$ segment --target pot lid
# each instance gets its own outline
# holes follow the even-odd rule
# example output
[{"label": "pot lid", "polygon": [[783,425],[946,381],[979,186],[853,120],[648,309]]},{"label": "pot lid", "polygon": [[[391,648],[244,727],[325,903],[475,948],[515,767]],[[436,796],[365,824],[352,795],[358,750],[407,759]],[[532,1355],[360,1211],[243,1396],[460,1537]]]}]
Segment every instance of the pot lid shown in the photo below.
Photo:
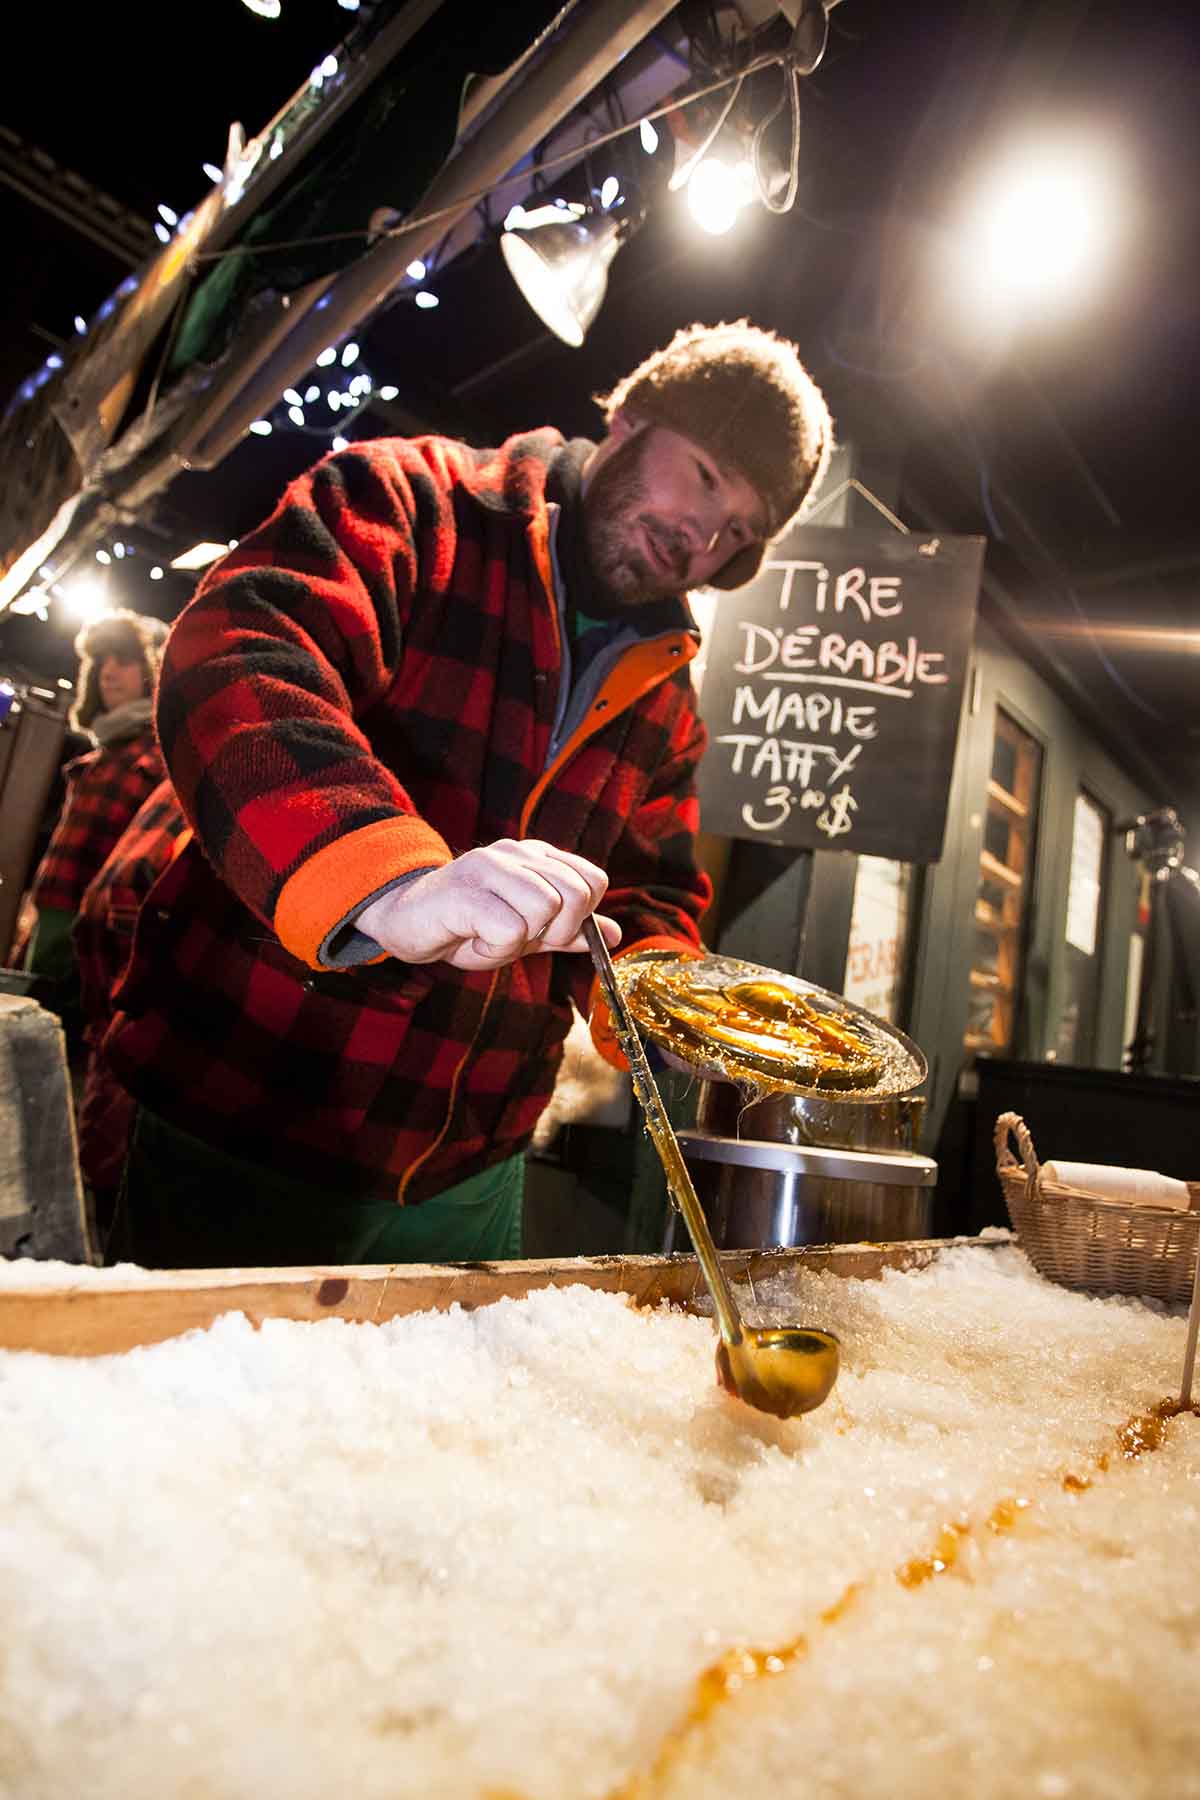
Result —
[{"label": "pot lid", "polygon": [[723,1079],[764,1092],[780,1091],[824,1098],[875,1100],[909,1093],[924,1081],[928,1066],[919,1048],[895,1027],[841,996],[798,977],[735,958],[713,954],[691,957],[644,950],[617,959],[616,976],[639,1028],[658,1046],[708,1078]]}]

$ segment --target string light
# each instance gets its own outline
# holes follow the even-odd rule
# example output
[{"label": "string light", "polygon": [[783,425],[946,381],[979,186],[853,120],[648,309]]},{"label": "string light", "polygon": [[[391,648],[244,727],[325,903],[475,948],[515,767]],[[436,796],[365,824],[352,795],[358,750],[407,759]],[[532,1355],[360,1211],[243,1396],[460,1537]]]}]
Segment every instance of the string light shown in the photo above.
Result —
[{"label": "string light", "polygon": [[[644,152],[653,156],[661,141],[653,122],[678,108],[693,105],[732,85],[734,89],[717,123],[685,170],[677,170],[670,184],[674,189],[696,172],[748,77],[770,67],[781,67],[792,108],[793,140],[790,177],[782,203],[769,193],[758,166],[762,134],[780,108],[755,132],[750,171],[759,199],[773,211],[787,211],[794,199],[797,152],[797,93],[800,77],[812,72],[820,60],[820,50],[808,67],[802,67],[792,54],[772,53],[754,60],[736,76],[723,76],[695,93],[668,103],[593,140],[591,152],[637,129]],[[202,164],[204,176],[214,184],[223,184],[222,205],[236,206],[267,146],[260,137],[243,144],[240,139],[225,168],[209,161]],[[317,404],[323,389],[312,380],[304,390],[288,389],[279,413],[292,426],[346,443],[331,421],[320,427],[310,424],[304,408]],[[326,395],[331,413],[356,412],[375,391],[368,375],[343,390],[331,388]],[[129,274],[97,309],[95,322],[100,325],[142,284],[140,271]],[[534,223],[557,208],[581,216],[589,209],[559,198],[553,208],[541,207],[526,215],[520,206],[511,209],[504,228]],[[27,403],[64,363],[55,353],[18,388],[17,400]],[[313,69],[309,86],[318,89],[340,72],[337,56],[331,54]],[[159,242],[168,244],[179,216],[163,202],[154,229]],[[13,603],[12,611],[34,611],[47,618],[43,590],[33,590]],[[602,186],[599,203],[607,211],[620,200],[620,179],[611,175]],[[282,0],[243,0],[249,9],[266,18],[279,18]],[[429,289],[419,287],[412,297],[421,310],[436,310],[440,297]],[[286,125],[275,130],[270,148],[271,159],[281,155],[292,132]],[[424,280],[429,270],[423,258],[409,262],[405,273],[414,284]],[[317,244],[360,235],[349,230],[297,240],[302,245]],[[217,261],[245,252],[241,248],[197,253],[197,263]],[[264,438],[275,430],[271,417],[252,420],[248,432]],[[543,173],[579,156],[574,149],[540,163]],[[329,368],[339,359],[336,347],[328,347],[316,360],[317,368]],[[403,221],[406,229],[436,221],[447,209]],[[350,367],[360,354],[357,344],[346,344],[341,366]],[[381,400],[395,400],[399,390],[392,384],[378,390]],[[82,315],[74,316],[77,335],[86,337],[89,327]],[[303,94],[293,104],[298,121],[307,115]],[[346,11],[358,11],[359,0],[337,0]],[[288,246],[268,243],[254,246],[259,253]],[[149,578],[163,579],[163,569],[156,564]],[[108,551],[96,552],[100,563],[112,562]],[[745,171],[735,177],[745,193]],[[474,198],[483,199],[492,189],[482,189]],[[329,303],[326,295],[317,303],[318,309]]]},{"label": "string light", "polygon": [[83,580],[72,584],[68,589],[54,589],[55,595],[69,615],[84,623],[109,609],[110,602],[106,589],[101,582]]},{"label": "string light", "polygon": [[[258,435],[266,435],[276,428],[301,431],[313,436],[330,437],[335,433],[344,439],[346,419],[361,410],[375,392],[372,378],[361,363],[361,346],[356,339],[348,339],[341,344],[327,346],[317,359],[316,369],[303,384],[287,388],[270,416],[254,422],[248,429]],[[323,399],[331,417],[320,411],[319,404]],[[347,379],[347,372],[352,369],[356,372]]]}]

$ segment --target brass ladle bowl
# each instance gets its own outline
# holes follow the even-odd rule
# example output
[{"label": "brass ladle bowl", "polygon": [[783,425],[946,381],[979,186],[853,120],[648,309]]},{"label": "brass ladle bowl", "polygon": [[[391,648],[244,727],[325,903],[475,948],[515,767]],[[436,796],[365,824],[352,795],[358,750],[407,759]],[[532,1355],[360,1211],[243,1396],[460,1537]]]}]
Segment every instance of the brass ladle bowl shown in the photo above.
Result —
[{"label": "brass ladle bowl", "polygon": [[720,1263],[707,1223],[649,1066],[636,1027],[617,982],[609,952],[593,918],[586,919],[583,930],[622,1049],[630,1065],[634,1089],[665,1174],[670,1195],[681,1211],[714,1303],[720,1337],[715,1360],[720,1385],[751,1406],[782,1419],[813,1410],[825,1400],[836,1382],[839,1366],[839,1344],[834,1334],[812,1327],[746,1327]]}]

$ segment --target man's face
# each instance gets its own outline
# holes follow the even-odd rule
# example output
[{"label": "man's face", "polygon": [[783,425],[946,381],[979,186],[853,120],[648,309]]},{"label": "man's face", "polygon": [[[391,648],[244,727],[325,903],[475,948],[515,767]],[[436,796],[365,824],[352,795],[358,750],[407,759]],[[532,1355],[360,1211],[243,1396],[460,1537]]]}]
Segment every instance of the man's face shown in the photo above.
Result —
[{"label": "man's face", "polygon": [[632,425],[618,414],[585,479],[584,514],[588,554],[600,582],[616,599],[632,606],[705,585],[736,552],[766,536],[766,510],[754,489],[742,476],[726,470],[692,440],[662,425]]},{"label": "man's face", "polygon": [[98,678],[99,690],[103,711],[111,711],[118,706],[142,697],[146,690],[145,672],[140,659],[127,660],[109,652],[100,663]]}]

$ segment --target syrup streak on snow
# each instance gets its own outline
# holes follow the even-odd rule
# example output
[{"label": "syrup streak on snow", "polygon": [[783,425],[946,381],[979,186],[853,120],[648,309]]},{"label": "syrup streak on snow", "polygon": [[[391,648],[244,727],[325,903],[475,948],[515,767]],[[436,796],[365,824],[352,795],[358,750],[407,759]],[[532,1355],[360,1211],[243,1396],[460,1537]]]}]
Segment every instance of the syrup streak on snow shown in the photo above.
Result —
[{"label": "syrup streak on snow", "polygon": [[[733,1647],[702,1671],[696,1682],[692,1703],[686,1715],[665,1739],[650,1769],[611,1792],[607,1800],[651,1800],[660,1782],[668,1775],[694,1733],[705,1726],[717,1709],[754,1685],[759,1678],[780,1673],[808,1656],[809,1640],[802,1634],[779,1648],[767,1651]],[[1200,1404],[1187,1408],[1168,1398],[1123,1423],[1115,1433],[1121,1461],[1135,1460],[1162,1447],[1168,1421],[1186,1410],[1200,1418]],[[955,1567],[962,1545],[977,1533],[967,1518],[944,1524],[929,1555],[908,1561],[894,1572],[896,1580],[905,1588],[915,1588]],[[1024,1496],[999,1500],[983,1523],[983,1532],[998,1536],[1013,1530],[1020,1516],[1037,1504]],[[851,1583],[836,1602],[820,1614],[819,1625],[827,1628],[845,1615],[871,1583]],[[1081,1494],[1092,1486],[1094,1477],[1066,1472],[1061,1483],[1067,1492]],[[1100,1452],[1095,1459],[1095,1470],[1106,1473],[1112,1463],[1109,1452]]]}]

